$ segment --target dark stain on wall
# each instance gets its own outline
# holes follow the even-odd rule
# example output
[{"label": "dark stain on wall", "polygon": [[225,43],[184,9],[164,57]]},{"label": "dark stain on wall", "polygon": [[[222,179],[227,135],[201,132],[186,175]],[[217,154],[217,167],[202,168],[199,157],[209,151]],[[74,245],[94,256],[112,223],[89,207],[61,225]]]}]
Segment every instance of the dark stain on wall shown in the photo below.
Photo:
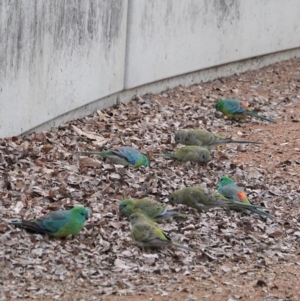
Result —
[{"label": "dark stain on wall", "polygon": [[[123,0],[53,0],[49,1],[39,0],[0,0],[0,82],[5,78],[9,78],[13,79],[18,77],[20,69],[32,71],[32,69],[37,68],[37,64],[42,61],[46,52],[49,57],[49,50],[54,57],[58,57],[64,55],[72,56],[73,50],[82,51],[82,56],[88,56],[91,48],[96,43],[100,44],[102,49],[98,56],[108,56],[111,47],[120,34],[122,21],[125,6]],[[53,63],[50,57],[48,63]]]},{"label": "dark stain on wall", "polygon": [[216,24],[218,28],[222,27],[223,22],[231,22],[235,20],[239,20],[240,18],[240,1],[242,0],[205,0],[206,4],[206,7],[212,6],[214,13],[215,11],[216,20]]}]

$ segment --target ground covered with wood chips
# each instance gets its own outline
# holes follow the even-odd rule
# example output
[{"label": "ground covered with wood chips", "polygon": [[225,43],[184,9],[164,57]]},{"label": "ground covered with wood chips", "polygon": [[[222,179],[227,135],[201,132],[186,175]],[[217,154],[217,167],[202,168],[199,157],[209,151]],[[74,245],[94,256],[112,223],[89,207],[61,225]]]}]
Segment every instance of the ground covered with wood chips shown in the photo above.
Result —
[{"label": "ground covered with wood chips", "polygon": [[[157,95],[139,96],[129,104],[98,111],[87,117],[69,122],[47,132],[32,134],[25,137],[12,137],[0,140],[0,300],[28,299],[33,300],[181,300],[300,300],[299,267],[300,216],[299,212],[300,194],[299,182],[300,152],[299,124],[300,118],[300,60],[290,60],[258,70],[202,84],[172,89]],[[222,209],[211,210],[207,213],[199,213],[193,209],[179,206],[181,212],[199,216],[186,219],[180,218],[164,221],[159,224],[173,240],[205,251],[209,256],[172,248],[158,251],[142,251],[132,244],[128,220],[118,215],[118,200],[130,197],[138,198],[149,196],[167,204],[169,194],[179,188],[198,184],[217,189],[217,183],[221,175],[230,175],[246,190],[251,202],[267,207],[276,218],[272,220],[242,212],[232,212],[230,216]],[[262,141],[263,145],[227,145],[213,152],[213,160],[206,166],[168,161],[154,154],[175,149],[174,132],[186,128],[203,128],[232,138]],[[85,227],[76,237],[62,241],[16,229],[6,223],[13,219],[37,217],[54,210],[71,208],[75,204],[85,205],[93,212]],[[149,167],[136,169],[111,164],[96,156],[79,156],[76,151],[90,150],[119,147],[123,145],[132,146],[147,154],[151,161]],[[274,125],[253,118],[243,122],[232,122],[215,111],[215,101],[221,98],[237,98],[247,102],[251,107],[277,121]]]}]

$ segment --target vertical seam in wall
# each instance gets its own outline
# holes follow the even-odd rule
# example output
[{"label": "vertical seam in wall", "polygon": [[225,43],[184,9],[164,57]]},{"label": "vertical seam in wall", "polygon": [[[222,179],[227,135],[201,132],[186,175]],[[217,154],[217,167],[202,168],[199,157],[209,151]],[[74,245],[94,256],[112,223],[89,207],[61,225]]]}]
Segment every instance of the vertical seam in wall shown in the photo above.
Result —
[{"label": "vertical seam in wall", "polygon": [[129,50],[128,51],[129,46],[128,35],[129,37],[130,25],[129,27],[130,21],[130,10],[132,6],[132,0],[127,0],[127,13],[126,28],[125,33],[126,31],[125,38],[125,57],[124,62],[125,66],[124,67],[123,84],[123,91],[127,90],[126,89],[125,85],[126,85],[128,71],[127,73],[128,60],[128,56]]}]

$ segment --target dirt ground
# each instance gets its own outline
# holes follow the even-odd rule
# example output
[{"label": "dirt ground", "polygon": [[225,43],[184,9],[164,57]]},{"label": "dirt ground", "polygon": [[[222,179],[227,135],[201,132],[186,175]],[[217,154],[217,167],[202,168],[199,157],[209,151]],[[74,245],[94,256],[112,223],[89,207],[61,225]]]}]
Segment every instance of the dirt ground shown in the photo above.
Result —
[{"label": "dirt ground", "polygon": [[[105,300],[109,301],[166,300],[224,300],[228,301],[241,300],[300,300],[299,278],[300,194],[299,176],[300,172],[300,59],[278,63],[258,70],[189,87],[179,87],[154,95],[139,96],[129,104],[98,111],[84,118],[69,122],[49,131],[26,136],[0,139],[0,193],[0,300]],[[251,202],[266,207],[275,218],[271,220],[250,213],[233,211],[229,216],[223,209],[215,209],[203,214],[182,205],[175,209],[199,217],[175,218],[158,224],[173,240],[204,251],[200,255],[172,248],[156,251],[140,250],[132,243],[128,220],[118,214],[118,201],[128,197],[139,198],[147,196],[168,204],[168,194],[185,186],[200,185],[216,189],[219,177],[227,173],[246,191]],[[205,167],[190,162],[185,163],[169,161],[154,155],[175,149],[174,134],[178,129],[203,128],[227,137],[264,142],[262,145],[228,144],[212,152],[213,159]],[[83,230],[75,237],[61,241],[37,234],[32,234],[8,225],[10,219],[38,217],[53,210],[70,208],[73,204],[83,204],[94,213]],[[76,151],[119,147],[130,144],[149,156],[150,166],[146,168],[125,168],[102,160],[97,156],[79,156]],[[243,100],[260,113],[276,120],[276,124],[250,118],[242,122],[231,121],[215,110],[216,99],[235,98]]]}]

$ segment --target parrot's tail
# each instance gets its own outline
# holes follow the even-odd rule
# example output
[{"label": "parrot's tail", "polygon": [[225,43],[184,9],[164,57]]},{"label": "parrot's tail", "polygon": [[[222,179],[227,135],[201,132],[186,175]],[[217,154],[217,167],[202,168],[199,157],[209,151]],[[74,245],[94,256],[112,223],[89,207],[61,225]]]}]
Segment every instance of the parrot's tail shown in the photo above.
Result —
[{"label": "parrot's tail", "polygon": [[194,215],[190,215],[182,214],[176,211],[167,211],[157,218],[162,219],[176,217],[188,218],[189,217],[198,217]]},{"label": "parrot's tail", "polygon": [[231,138],[225,138],[221,140],[220,139],[220,144],[223,143],[236,143],[245,144],[243,143],[248,144],[265,144],[262,142],[251,141],[243,140],[234,140]]},{"label": "parrot's tail", "polygon": [[272,219],[276,218],[275,217],[269,214],[262,210],[267,208],[261,206],[250,204],[238,202],[235,202],[235,204],[231,206],[230,205],[230,209],[238,209],[242,210],[242,209],[251,211],[252,212],[268,218]]},{"label": "parrot's tail", "polygon": [[258,214],[263,217],[270,218],[270,219],[274,219],[275,217],[273,215],[269,214],[268,213],[261,210],[254,208],[250,208],[252,209],[248,209],[252,212]]},{"label": "parrot's tail", "polygon": [[170,159],[174,159],[173,155],[170,153],[164,153],[162,154],[153,154],[156,156],[165,157],[163,158]]},{"label": "parrot's tail", "polygon": [[182,245],[178,243],[174,242],[172,242],[172,245],[179,248],[189,251],[194,252],[202,252],[199,250],[195,249],[185,246]]},{"label": "parrot's tail", "polygon": [[275,120],[269,119],[265,116],[264,115],[260,115],[252,111],[248,111],[244,113],[247,114],[247,115],[255,117],[260,119],[263,120],[273,123],[277,123]]},{"label": "parrot's tail", "polygon": [[46,229],[38,224],[34,222],[23,220],[13,220],[15,221],[11,221],[9,224],[28,230],[32,232],[45,234],[49,234],[51,232]]},{"label": "parrot's tail", "polygon": [[80,151],[76,153],[78,153],[84,155],[98,155],[104,157],[110,154],[109,151]]},{"label": "parrot's tail", "polygon": [[225,204],[224,203],[224,207],[229,207],[231,210],[232,208],[243,209],[249,210],[251,211],[253,209],[258,209],[258,210],[262,209],[266,209],[267,208],[257,205],[244,203],[239,201],[232,201],[232,202]]}]

